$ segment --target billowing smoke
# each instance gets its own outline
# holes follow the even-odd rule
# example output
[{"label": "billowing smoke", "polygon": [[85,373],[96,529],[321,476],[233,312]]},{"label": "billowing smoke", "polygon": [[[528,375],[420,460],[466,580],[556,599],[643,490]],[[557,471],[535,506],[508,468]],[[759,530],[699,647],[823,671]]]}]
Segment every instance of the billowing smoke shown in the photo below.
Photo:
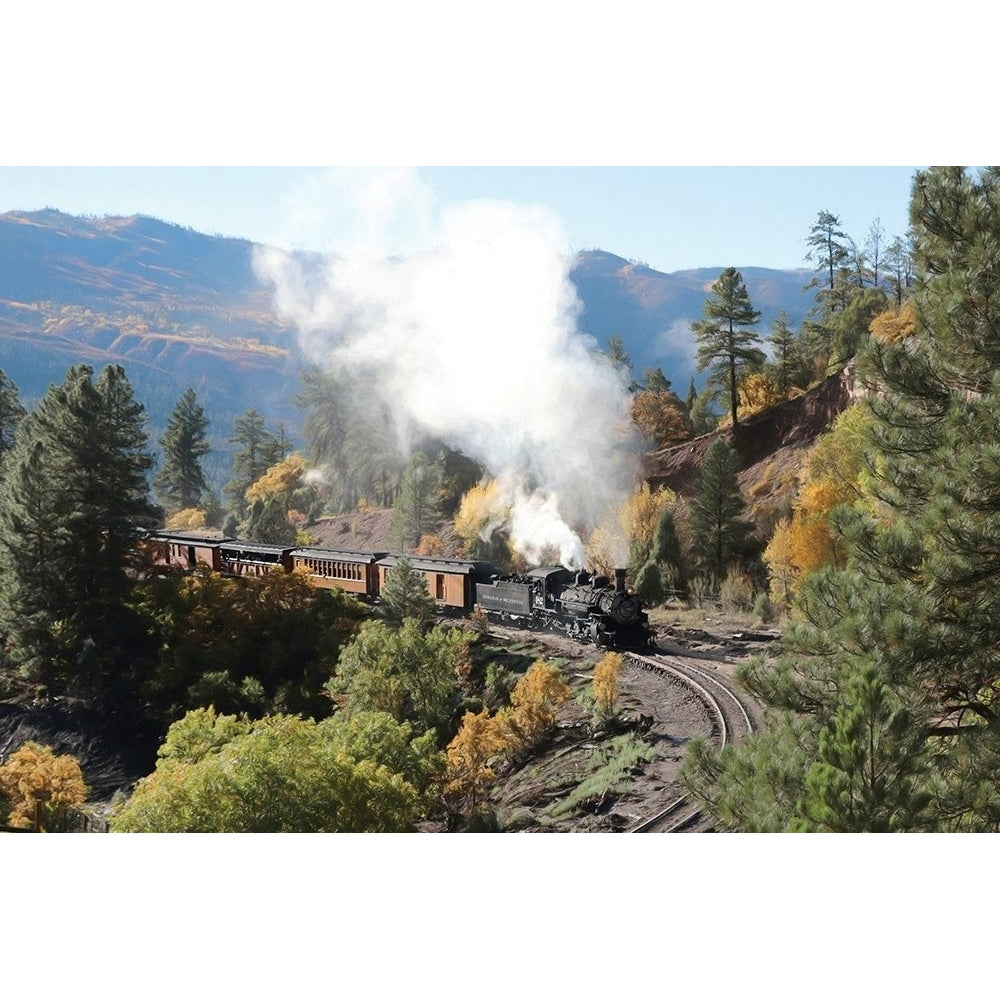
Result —
[{"label": "billowing smoke", "polygon": [[[629,398],[621,376],[576,327],[581,306],[567,274],[572,262],[559,222],[545,209],[495,201],[470,201],[435,213],[412,206],[420,187],[408,182],[393,186],[407,195],[396,213],[424,222],[423,239],[403,256],[373,235],[371,223],[355,227],[365,237],[355,245],[310,266],[297,255],[261,248],[254,263],[259,275],[273,286],[276,311],[297,324],[306,353],[319,365],[376,373],[380,391],[391,410],[404,447],[420,434],[433,434],[483,464],[500,482],[513,545],[533,562],[545,548],[555,548],[565,564],[583,565],[581,534],[591,528],[610,505],[619,504],[635,487],[637,467],[628,414]],[[385,197],[379,200],[378,218],[389,221]],[[384,195],[394,187],[383,183],[378,190]]]}]

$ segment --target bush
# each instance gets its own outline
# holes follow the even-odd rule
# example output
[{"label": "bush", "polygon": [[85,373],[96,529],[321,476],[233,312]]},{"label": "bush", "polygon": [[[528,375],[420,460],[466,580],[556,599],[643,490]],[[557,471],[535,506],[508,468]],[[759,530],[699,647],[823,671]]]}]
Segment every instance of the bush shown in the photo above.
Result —
[{"label": "bush", "polygon": [[662,603],[664,599],[664,591],[660,569],[655,562],[650,561],[645,564],[638,573],[636,580],[636,591],[646,605],[653,606]]},{"label": "bush", "polygon": [[773,622],[776,616],[776,610],[768,592],[762,592],[757,597],[754,603],[753,610],[754,614],[762,623],[767,624]]},{"label": "bush", "polygon": [[720,587],[719,598],[724,608],[731,611],[750,611],[754,605],[754,589],[752,580],[747,573],[740,569],[732,568],[727,573]]}]

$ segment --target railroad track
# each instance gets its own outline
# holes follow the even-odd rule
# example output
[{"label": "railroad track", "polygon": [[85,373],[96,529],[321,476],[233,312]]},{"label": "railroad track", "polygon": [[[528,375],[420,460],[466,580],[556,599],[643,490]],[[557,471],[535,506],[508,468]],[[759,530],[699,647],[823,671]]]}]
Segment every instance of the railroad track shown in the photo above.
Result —
[{"label": "railroad track", "polygon": [[[747,708],[729,681],[717,673],[697,665],[689,659],[667,654],[645,655],[629,653],[628,660],[643,669],[679,678],[685,684],[704,702],[714,720],[712,736],[719,748],[739,742],[753,732],[754,726]],[[701,817],[701,809],[685,794],[669,804],[663,809],[632,827],[628,832],[679,832],[694,825]]]}]

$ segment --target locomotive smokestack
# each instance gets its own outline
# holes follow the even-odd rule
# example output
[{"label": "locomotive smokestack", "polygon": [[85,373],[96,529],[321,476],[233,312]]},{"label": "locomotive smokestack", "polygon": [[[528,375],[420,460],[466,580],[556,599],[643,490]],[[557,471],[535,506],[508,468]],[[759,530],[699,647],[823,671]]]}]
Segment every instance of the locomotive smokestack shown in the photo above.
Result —
[{"label": "locomotive smokestack", "polygon": [[626,575],[626,568],[614,568],[616,590],[617,595],[626,593],[625,579]]}]

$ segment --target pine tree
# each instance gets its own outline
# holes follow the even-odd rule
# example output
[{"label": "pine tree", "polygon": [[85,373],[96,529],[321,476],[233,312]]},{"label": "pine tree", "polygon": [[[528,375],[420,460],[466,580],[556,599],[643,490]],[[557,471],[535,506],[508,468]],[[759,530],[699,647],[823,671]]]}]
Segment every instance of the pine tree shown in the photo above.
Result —
[{"label": "pine tree", "polygon": [[816,760],[805,775],[805,790],[789,828],[794,831],[887,832],[921,829],[925,821],[925,812],[931,800],[925,779],[929,769],[929,751],[924,739],[926,720],[919,720],[884,681],[876,664],[861,661],[842,682],[843,701],[830,723],[819,732]]},{"label": "pine tree", "polygon": [[795,386],[799,386],[803,383],[804,367],[795,332],[789,328],[787,313],[783,310],[772,324],[772,334],[766,339],[773,347],[773,361],[769,367],[773,374],[775,381],[783,398],[788,398],[790,390]]},{"label": "pine tree", "polygon": [[440,467],[421,452],[416,452],[411,458],[404,472],[398,498],[393,507],[390,529],[402,550],[411,550],[417,546],[422,536],[437,529],[441,519],[441,500],[442,478]]},{"label": "pine tree", "polygon": [[231,497],[234,509],[241,520],[247,513],[246,490],[264,474],[270,466],[281,460],[279,442],[267,428],[264,418],[259,412],[252,408],[234,422],[233,433],[228,442],[242,446],[234,457],[231,478],[224,491]]},{"label": "pine tree", "polygon": [[609,338],[607,355],[613,367],[631,384],[632,380],[632,361],[624,346],[621,335],[616,333]]},{"label": "pine tree", "polygon": [[850,261],[849,240],[848,234],[840,229],[841,223],[840,218],[826,210],[822,210],[811,228],[806,242],[811,249],[807,254],[805,259],[814,262],[817,270],[823,275],[827,294],[831,295],[835,290],[838,271]]},{"label": "pine tree", "polygon": [[380,593],[380,609],[381,617],[387,624],[398,627],[408,618],[416,619],[422,623],[426,623],[432,620],[436,613],[436,604],[428,589],[425,574],[415,569],[410,560],[404,556],[400,558],[388,573],[385,584]]},{"label": "pine tree", "polygon": [[13,657],[34,679],[77,684],[81,690],[94,690],[113,675],[115,658],[126,652],[122,632],[127,616],[122,609],[129,589],[127,569],[135,549],[136,526],[152,518],[146,476],[153,460],[146,451],[145,414],[120,366],[108,366],[94,384],[90,366],[71,367],[63,384],[51,387],[34,412],[24,420],[8,462],[0,497],[0,567],[3,604],[0,613]]},{"label": "pine tree", "polygon": [[730,563],[743,552],[752,525],[741,519],[746,504],[737,480],[735,452],[725,439],[717,438],[707,451],[696,490],[690,505],[694,556],[699,570],[710,578],[716,586],[721,582]]},{"label": "pine tree", "polygon": [[713,297],[706,301],[703,320],[692,324],[698,344],[697,372],[710,371],[710,382],[729,394],[731,416],[735,427],[738,423],[738,376],[741,371],[763,365],[766,356],[759,347],[760,339],[749,329],[760,320],[760,312],[754,309],[741,275],[734,267],[728,267],[711,287]]},{"label": "pine tree", "polygon": [[686,563],[676,528],[673,507],[669,506],[663,509],[655,534],[651,556],[659,568],[662,588],[676,592],[683,596],[687,594],[688,576]]},{"label": "pine tree", "polygon": [[211,449],[205,434],[209,422],[194,390],[188,387],[180,397],[168,421],[166,432],[159,442],[163,452],[162,465],[154,480],[154,486],[169,513],[199,506],[208,486],[200,461]]},{"label": "pine tree", "polygon": [[0,369],[0,466],[13,445],[18,425],[26,414],[26,409],[21,405],[18,386]]}]

